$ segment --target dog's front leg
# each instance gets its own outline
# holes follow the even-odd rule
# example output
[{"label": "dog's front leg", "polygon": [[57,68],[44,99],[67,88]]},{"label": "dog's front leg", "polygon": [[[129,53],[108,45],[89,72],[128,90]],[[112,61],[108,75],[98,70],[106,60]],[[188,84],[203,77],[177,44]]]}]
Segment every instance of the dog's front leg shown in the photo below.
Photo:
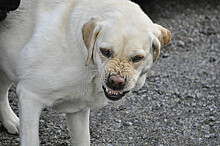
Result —
[{"label": "dog's front leg", "polygon": [[75,113],[70,113],[66,114],[67,119],[67,123],[69,127],[69,132],[71,136],[71,141],[73,146],[88,146],[90,145],[90,141],[89,124],[89,116],[90,110],[81,110]]},{"label": "dog's front leg", "polygon": [[20,142],[21,146],[39,146],[39,119],[41,112],[44,107],[44,105],[38,101],[36,100],[38,99],[36,94],[34,94],[31,92],[22,88],[19,86],[17,90],[17,91],[19,98],[19,108],[20,126]]}]

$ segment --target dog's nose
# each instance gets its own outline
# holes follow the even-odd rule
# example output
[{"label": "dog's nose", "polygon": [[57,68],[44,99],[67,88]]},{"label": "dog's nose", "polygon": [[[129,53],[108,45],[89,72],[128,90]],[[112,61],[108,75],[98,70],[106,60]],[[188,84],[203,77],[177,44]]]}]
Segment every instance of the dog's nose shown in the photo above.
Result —
[{"label": "dog's nose", "polygon": [[112,89],[115,90],[122,90],[124,88],[125,84],[125,79],[122,77],[118,75],[111,75],[108,80],[107,85],[108,86]]}]

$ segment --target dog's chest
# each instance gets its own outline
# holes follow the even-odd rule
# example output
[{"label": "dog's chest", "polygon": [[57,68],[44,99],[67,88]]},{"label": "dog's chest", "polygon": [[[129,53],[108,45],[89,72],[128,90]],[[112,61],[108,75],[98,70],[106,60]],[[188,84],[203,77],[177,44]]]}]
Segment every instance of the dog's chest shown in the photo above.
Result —
[{"label": "dog's chest", "polygon": [[76,112],[82,109],[89,109],[102,107],[106,105],[107,104],[107,100],[104,95],[102,89],[101,89],[97,78],[95,78],[89,83],[82,83],[77,85],[72,88],[68,89],[65,91],[63,92],[68,92],[70,93],[65,96],[55,101],[53,105],[53,109],[59,112],[68,113]]},{"label": "dog's chest", "polygon": [[67,113],[71,113],[76,112],[82,109],[88,109],[99,108],[105,106],[107,103],[107,101],[102,92],[98,93],[94,96],[86,97],[87,98],[82,97],[75,99],[72,97],[66,97],[56,101],[52,108],[58,112]]}]

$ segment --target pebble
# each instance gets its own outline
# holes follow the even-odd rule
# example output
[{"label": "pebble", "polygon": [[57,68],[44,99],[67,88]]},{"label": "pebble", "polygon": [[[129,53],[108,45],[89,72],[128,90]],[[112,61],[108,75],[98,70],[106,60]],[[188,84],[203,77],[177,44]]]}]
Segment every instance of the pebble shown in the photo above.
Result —
[{"label": "pebble", "polygon": [[148,102],[149,101],[153,99],[151,97],[147,97]]},{"label": "pebble", "polygon": [[125,126],[132,126],[134,124],[131,122],[125,122]]},{"label": "pebble", "polygon": [[169,56],[169,54],[168,53],[164,53],[162,56],[162,58],[168,58]]},{"label": "pebble", "polygon": [[209,62],[213,63],[214,62],[217,60],[213,57],[210,57],[209,60]]},{"label": "pebble", "polygon": [[118,123],[121,123],[121,120],[119,119],[114,120]]},{"label": "pebble", "polygon": [[186,44],[182,41],[180,40],[178,41],[177,42],[177,46],[184,47],[185,45]]}]

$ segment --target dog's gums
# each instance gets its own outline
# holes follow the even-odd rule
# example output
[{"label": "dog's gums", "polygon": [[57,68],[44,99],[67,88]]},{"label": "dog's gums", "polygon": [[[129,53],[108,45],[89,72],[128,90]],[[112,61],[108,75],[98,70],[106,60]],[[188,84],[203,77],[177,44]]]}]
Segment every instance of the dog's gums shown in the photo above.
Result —
[{"label": "dog's gums", "polygon": [[106,87],[102,86],[103,92],[104,90],[105,95],[109,100],[116,101],[122,99],[122,97],[126,96],[124,95],[126,94],[130,91],[123,92],[113,91],[115,90],[104,88]]}]

